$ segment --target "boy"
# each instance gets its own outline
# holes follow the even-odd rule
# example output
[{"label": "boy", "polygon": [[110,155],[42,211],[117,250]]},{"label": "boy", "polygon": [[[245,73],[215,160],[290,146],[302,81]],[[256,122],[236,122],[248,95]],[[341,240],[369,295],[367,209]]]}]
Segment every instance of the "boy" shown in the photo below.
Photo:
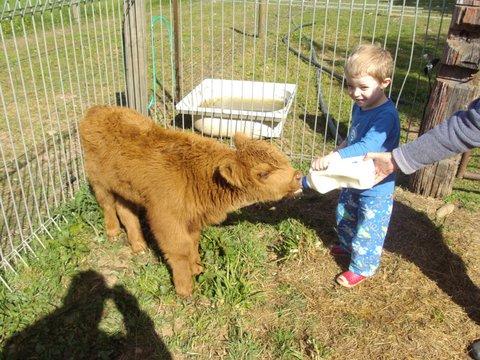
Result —
[{"label": "boy", "polygon": [[[345,70],[349,96],[355,101],[352,111],[352,122],[347,139],[333,152],[325,156],[313,160],[312,165],[313,170],[325,170],[331,162],[344,158],[364,155],[370,152],[378,152],[391,151],[398,146],[400,131],[399,117],[394,104],[385,94],[384,90],[390,85],[393,62],[389,52],[375,45],[359,45],[347,60]],[[378,184],[368,190],[342,189],[337,206],[337,218],[338,244],[331,247],[331,254],[335,256],[350,256],[349,270],[337,276],[337,283],[348,288],[353,287],[374,274],[380,263],[381,253],[392,211],[395,174],[391,174]]]}]

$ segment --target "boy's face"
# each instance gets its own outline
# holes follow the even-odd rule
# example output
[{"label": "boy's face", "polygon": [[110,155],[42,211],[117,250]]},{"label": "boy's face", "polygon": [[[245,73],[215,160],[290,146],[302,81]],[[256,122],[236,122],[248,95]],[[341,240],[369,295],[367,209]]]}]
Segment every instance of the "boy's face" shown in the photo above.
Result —
[{"label": "boy's face", "polygon": [[391,83],[391,79],[387,78],[381,82],[369,75],[365,75],[357,77],[347,78],[348,94],[362,110],[372,109],[382,104],[387,99],[384,93],[384,89]]}]

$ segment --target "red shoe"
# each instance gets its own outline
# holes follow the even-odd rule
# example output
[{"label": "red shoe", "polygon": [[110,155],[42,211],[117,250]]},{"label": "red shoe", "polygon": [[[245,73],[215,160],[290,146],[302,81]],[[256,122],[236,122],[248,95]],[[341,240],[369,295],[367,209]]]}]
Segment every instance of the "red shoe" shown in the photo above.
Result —
[{"label": "red shoe", "polygon": [[361,275],[356,274],[350,271],[347,271],[337,276],[336,281],[338,284],[343,286],[347,288],[351,288],[357,285],[362,282],[366,279],[366,277]]},{"label": "red shoe", "polygon": [[330,254],[334,256],[350,256],[351,254],[340,245],[336,244],[330,248]]}]

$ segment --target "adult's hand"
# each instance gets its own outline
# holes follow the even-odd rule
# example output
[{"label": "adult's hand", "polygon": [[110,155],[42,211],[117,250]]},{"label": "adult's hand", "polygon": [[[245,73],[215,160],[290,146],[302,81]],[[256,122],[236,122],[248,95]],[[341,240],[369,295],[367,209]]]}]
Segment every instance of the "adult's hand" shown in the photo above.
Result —
[{"label": "adult's hand", "polygon": [[389,175],[398,169],[398,167],[393,157],[391,152],[385,152],[381,153],[366,153],[364,160],[372,159],[374,163],[375,169],[375,179],[376,183],[381,181]]}]

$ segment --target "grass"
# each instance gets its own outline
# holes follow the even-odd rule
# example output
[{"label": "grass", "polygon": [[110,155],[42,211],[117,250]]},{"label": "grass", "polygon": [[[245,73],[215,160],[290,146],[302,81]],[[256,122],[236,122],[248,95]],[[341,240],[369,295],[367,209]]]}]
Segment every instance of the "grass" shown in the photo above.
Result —
[{"label": "grass", "polygon": [[[448,202],[452,202],[472,211],[476,211],[480,210],[480,183],[479,181],[464,179],[456,179],[453,188],[452,194],[448,196],[445,200]],[[480,149],[472,149],[472,156],[467,167],[467,171],[477,172],[480,167]]]},{"label": "grass", "polygon": [[71,358],[110,358],[124,354],[145,358],[166,358],[168,353],[175,358],[309,359],[376,358],[460,358],[469,342],[476,338],[480,315],[476,306],[480,292],[474,284],[480,280],[477,258],[480,250],[474,243],[478,237],[474,212],[459,209],[441,224],[436,223],[434,212],[442,201],[421,198],[398,188],[394,213],[382,265],[377,275],[357,289],[350,291],[335,286],[332,279],[346,264],[331,257],[327,248],[334,240],[333,224],[336,193],[321,196],[310,192],[299,198],[274,204],[256,205],[231,214],[223,225],[206,228],[202,233],[201,256],[206,271],[196,278],[194,295],[188,301],[176,298],[167,266],[151,252],[133,256],[126,245],[107,241],[103,232],[102,217],[88,188],[83,188],[62,211],[70,222],[54,233],[54,239],[45,239],[47,249],[37,249],[36,256],[28,259],[29,267],[19,267],[18,274],[4,273],[15,292],[0,288],[0,343],[7,358],[25,358],[36,353],[41,358],[63,357],[68,353]]}]

